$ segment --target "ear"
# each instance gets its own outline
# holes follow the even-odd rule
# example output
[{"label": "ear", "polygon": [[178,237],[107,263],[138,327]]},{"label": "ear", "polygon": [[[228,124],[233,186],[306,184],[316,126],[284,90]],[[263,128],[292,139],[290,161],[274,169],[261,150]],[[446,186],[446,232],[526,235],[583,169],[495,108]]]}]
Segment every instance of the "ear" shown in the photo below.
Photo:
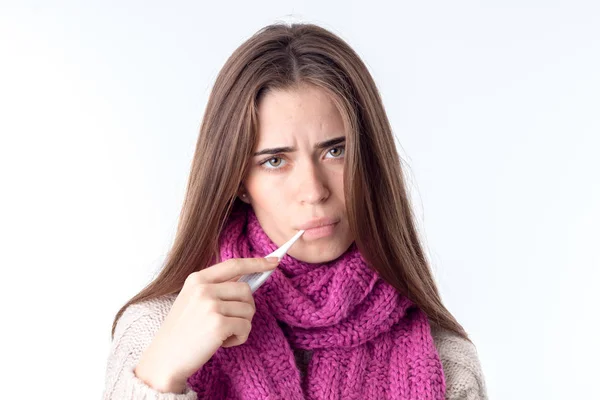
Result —
[{"label": "ear", "polygon": [[250,197],[247,192],[243,186],[242,185],[238,191],[238,198],[240,198],[240,200],[248,204],[250,204]]}]

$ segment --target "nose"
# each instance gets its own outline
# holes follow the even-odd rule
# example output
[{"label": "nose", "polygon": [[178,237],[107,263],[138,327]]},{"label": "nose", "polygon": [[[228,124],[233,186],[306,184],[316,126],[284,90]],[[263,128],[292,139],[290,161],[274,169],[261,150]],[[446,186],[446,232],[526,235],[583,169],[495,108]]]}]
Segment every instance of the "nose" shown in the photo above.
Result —
[{"label": "nose", "polygon": [[327,185],[327,181],[322,171],[312,163],[306,163],[301,169],[298,175],[299,182],[298,189],[298,197],[301,204],[318,204],[325,201],[329,197],[330,193]]}]

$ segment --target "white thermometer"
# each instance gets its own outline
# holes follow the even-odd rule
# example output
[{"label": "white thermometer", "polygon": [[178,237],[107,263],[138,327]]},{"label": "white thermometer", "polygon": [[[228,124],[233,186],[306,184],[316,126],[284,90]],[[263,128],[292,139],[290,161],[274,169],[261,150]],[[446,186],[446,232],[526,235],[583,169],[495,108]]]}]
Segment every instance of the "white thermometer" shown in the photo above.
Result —
[{"label": "white thermometer", "polygon": [[[237,280],[243,282],[247,282],[250,286],[253,293],[264,283],[274,270],[274,269],[269,271],[253,273],[244,275]],[[279,248],[270,254],[264,257],[266,258],[271,257],[278,257],[279,261],[283,258],[289,249],[295,242],[306,230],[300,230],[297,234]]]}]

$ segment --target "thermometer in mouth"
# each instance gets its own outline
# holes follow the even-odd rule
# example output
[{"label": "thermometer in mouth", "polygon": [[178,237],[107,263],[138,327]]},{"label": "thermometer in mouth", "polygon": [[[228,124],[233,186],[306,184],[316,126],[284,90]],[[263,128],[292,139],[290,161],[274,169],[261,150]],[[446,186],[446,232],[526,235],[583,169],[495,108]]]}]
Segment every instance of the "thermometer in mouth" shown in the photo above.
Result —
[{"label": "thermometer in mouth", "polygon": [[[264,283],[274,270],[274,269],[270,271],[260,272],[249,274],[244,275],[237,280],[240,282],[247,282],[250,286],[253,293]],[[278,257],[279,261],[284,257],[287,252],[291,247],[302,235],[306,230],[301,230],[292,237],[292,238],[275,251],[265,257],[265,258],[272,257]]]}]

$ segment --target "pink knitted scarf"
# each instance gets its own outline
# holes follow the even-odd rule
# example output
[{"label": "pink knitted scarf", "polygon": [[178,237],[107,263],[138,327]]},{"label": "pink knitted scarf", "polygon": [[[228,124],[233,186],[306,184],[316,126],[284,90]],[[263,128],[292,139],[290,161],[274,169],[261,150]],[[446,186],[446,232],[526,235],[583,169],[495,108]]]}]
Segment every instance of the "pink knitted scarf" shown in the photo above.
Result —
[{"label": "pink knitted scarf", "polygon": [[[188,379],[188,384],[198,393],[198,399],[280,399],[284,400],[319,399],[444,399],[445,380],[441,363],[431,335],[428,320],[424,313],[371,270],[353,243],[348,250],[335,260],[320,264],[309,264],[286,255],[271,276],[254,294],[256,309],[249,338],[243,345],[227,348],[220,348],[206,364]],[[233,258],[263,257],[277,248],[262,229],[251,207],[245,207],[232,213],[221,237],[220,253],[222,260]],[[306,377],[302,379],[296,364],[293,348],[313,351]]]}]

